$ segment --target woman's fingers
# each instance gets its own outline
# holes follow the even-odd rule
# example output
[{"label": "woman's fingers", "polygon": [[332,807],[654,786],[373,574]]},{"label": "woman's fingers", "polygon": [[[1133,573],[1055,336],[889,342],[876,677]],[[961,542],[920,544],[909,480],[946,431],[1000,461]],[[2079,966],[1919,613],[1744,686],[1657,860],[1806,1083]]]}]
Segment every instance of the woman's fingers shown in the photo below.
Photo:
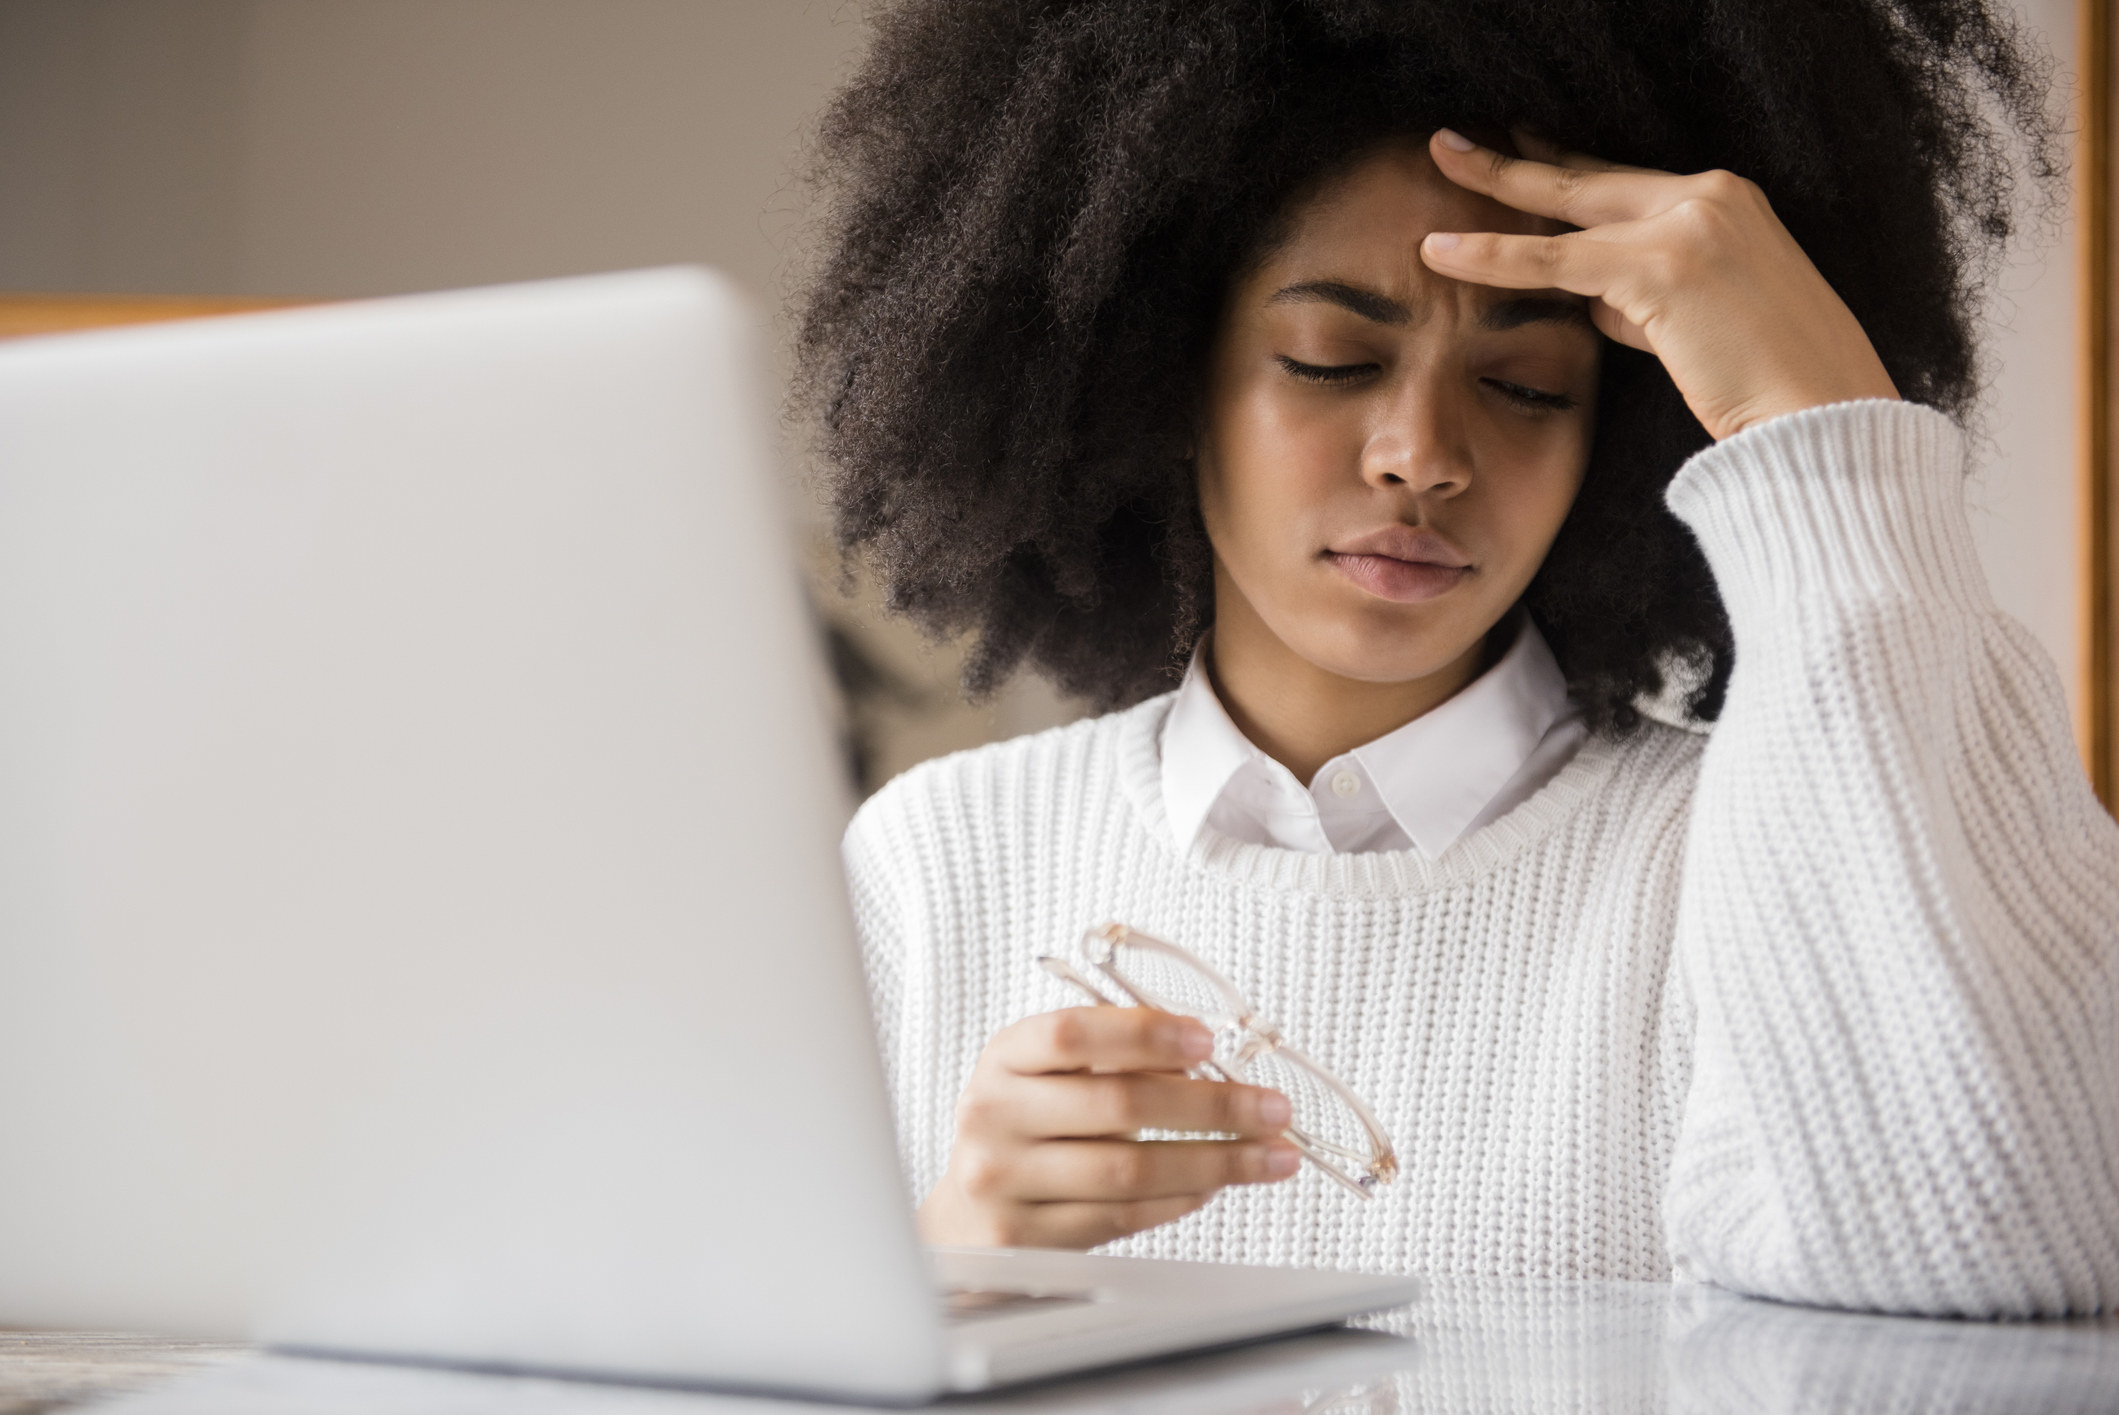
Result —
[{"label": "woman's fingers", "polygon": [[1707,433],[1719,440],[1769,418],[1834,402],[1899,396],[1859,322],[1785,228],[1758,186],[1724,170],[1678,175],[1618,167],[1519,137],[1526,149],[1556,160],[1510,157],[1442,129],[1429,148],[1448,179],[1511,207],[1575,225],[1579,230],[1554,235],[1436,232],[1423,238],[1421,257],[1437,273],[1474,284],[1521,289],[1556,288],[1589,297],[1591,318],[1610,338],[1656,354]]},{"label": "woman's fingers", "polygon": [[1591,298],[1590,318],[1605,336],[1638,349],[1652,349],[1645,326],[1653,306],[1646,280],[1654,274],[1653,264],[1625,246],[1628,228],[1602,227],[1594,237],[1586,233],[1544,236],[1491,233],[1432,233],[1422,242],[1422,259],[1438,273],[1467,282],[1510,289],[1559,289]]},{"label": "woman's fingers", "polygon": [[[919,1208],[919,1229],[929,1243],[1089,1247],[1188,1214],[1229,1184],[1274,1182],[1294,1174],[1301,1154],[1283,1135],[1293,1117],[1291,1103],[1278,1092],[1241,1084],[1195,1080],[1184,1073],[1211,1055],[1212,1034],[1197,1020],[1145,1009],[1107,1006],[1069,1009],[1026,1019],[996,1033],[978,1062],[958,1106],[958,1130],[947,1170]],[[1143,1130],[1229,1134],[1236,1139],[1158,1141],[1129,1138]]]},{"label": "woman's fingers", "polygon": [[1438,272],[1475,283],[1511,289],[1559,289],[1595,298],[1602,297],[1625,268],[1624,257],[1602,243],[1581,242],[1578,235],[1544,236],[1481,232],[1429,234],[1422,243],[1423,259]]},{"label": "woman's fingers", "polygon": [[1658,212],[1677,198],[1670,184],[1684,179],[1643,169],[1594,168],[1586,164],[1568,166],[1509,155],[1478,146],[1450,129],[1440,129],[1430,139],[1430,151],[1442,173],[1457,185],[1490,197],[1512,208],[1583,228],[1636,219]]},{"label": "woman's fingers", "polygon": [[1201,1208],[1214,1197],[1215,1190],[1201,1193],[1166,1198],[1120,1202],[1063,1201],[1025,1206],[1013,1215],[1005,1230],[992,1236],[996,1246],[1087,1249],[1177,1220]]},{"label": "woman's fingers", "polygon": [[1248,1085],[1198,1080],[1170,1074],[1114,1073],[999,1078],[994,1085],[967,1098],[967,1106],[991,1106],[991,1122],[1027,1139],[1121,1136],[1148,1129],[1231,1133],[1250,1138],[1268,1138],[1284,1132],[1293,1117],[1289,1100],[1278,1092]]},{"label": "woman's fingers", "polygon": [[1655,174],[1655,169],[1636,167],[1565,148],[1527,129],[1513,127],[1509,133],[1520,154],[1535,161],[1557,166],[1596,172]]},{"label": "woman's fingers", "polygon": [[1290,1142],[1081,1140],[1048,1142],[1027,1147],[1017,1156],[1006,1177],[1007,1198],[1018,1202],[1089,1201],[1120,1202],[1207,1194],[1231,1184],[1268,1183],[1291,1176],[1299,1164],[1299,1154]]},{"label": "woman's fingers", "polygon": [[1010,1026],[995,1035],[984,1054],[987,1062],[1021,1076],[1083,1071],[1182,1071],[1212,1055],[1212,1033],[1197,1020],[1143,1008],[1123,1007],[1078,1007],[1037,1015]]}]

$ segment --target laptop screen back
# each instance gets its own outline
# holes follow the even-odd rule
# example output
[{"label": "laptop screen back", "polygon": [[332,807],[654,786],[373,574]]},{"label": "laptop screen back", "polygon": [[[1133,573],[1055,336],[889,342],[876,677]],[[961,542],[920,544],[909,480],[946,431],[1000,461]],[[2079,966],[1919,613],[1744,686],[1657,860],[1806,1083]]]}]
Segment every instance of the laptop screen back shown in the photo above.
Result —
[{"label": "laptop screen back", "polygon": [[835,853],[846,804],[775,476],[760,351],[730,290],[702,272],[660,271],[36,341],[0,349],[0,1135],[0,1324],[155,1330],[479,1364],[916,1398],[937,1386],[940,1338],[909,1220]]}]

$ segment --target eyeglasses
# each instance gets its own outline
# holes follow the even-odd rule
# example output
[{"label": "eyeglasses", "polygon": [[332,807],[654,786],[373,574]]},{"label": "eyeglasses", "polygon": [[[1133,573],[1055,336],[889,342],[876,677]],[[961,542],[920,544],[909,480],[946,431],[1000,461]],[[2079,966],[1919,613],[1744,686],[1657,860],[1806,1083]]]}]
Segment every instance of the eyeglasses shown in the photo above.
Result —
[{"label": "eyeglasses", "polygon": [[[1112,921],[1087,930],[1080,943],[1087,962],[1135,1005],[1195,1018],[1213,1029],[1215,1044],[1213,1056],[1188,1070],[1195,1079],[1238,1082],[1277,1090],[1290,1099],[1294,1118],[1284,1135],[1313,1166],[1365,1199],[1398,1174],[1393,1145],[1368,1107],[1340,1080],[1287,1043],[1275,1024],[1260,1020],[1242,992],[1213,967],[1183,947]],[[1047,972],[1084,992],[1099,1005],[1120,1006],[1064,958],[1043,955],[1037,961]]]}]

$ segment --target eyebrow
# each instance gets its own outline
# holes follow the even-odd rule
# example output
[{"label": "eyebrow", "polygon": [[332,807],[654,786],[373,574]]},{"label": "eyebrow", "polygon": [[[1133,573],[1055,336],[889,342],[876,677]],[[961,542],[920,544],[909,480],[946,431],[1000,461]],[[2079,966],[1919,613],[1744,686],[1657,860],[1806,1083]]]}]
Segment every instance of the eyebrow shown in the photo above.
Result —
[{"label": "eyebrow", "polygon": [[[1304,281],[1283,287],[1268,298],[1266,304],[1323,303],[1334,305],[1375,323],[1396,326],[1411,323],[1413,313],[1404,303],[1379,293],[1339,281]],[[1522,296],[1502,300],[1488,307],[1479,318],[1480,327],[1498,333],[1537,323],[1569,324],[1594,329],[1584,303],[1545,296]]]},{"label": "eyebrow", "polygon": [[1302,282],[1283,287],[1267,299],[1267,305],[1320,302],[1335,305],[1373,322],[1388,325],[1403,325],[1411,322],[1411,310],[1401,302],[1375,292],[1340,282],[1327,280]]},{"label": "eyebrow", "polygon": [[1537,296],[1526,296],[1501,301],[1489,307],[1480,318],[1480,326],[1491,331],[1505,331],[1536,323],[1554,323],[1575,325],[1594,330],[1586,305],[1582,302]]}]

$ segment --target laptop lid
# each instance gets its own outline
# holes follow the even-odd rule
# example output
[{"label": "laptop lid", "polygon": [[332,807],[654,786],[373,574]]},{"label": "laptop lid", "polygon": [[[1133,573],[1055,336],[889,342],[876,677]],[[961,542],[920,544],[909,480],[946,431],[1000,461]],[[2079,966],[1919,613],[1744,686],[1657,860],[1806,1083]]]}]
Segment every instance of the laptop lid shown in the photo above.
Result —
[{"label": "laptop lid", "polygon": [[760,349],[729,286],[707,272],[674,269],[25,342],[0,348],[0,1136],[0,1325],[138,1329],[466,1363],[915,1399],[940,1388],[940,1330],[900,1176],[836,852],[847,805],[774,473]]}]

